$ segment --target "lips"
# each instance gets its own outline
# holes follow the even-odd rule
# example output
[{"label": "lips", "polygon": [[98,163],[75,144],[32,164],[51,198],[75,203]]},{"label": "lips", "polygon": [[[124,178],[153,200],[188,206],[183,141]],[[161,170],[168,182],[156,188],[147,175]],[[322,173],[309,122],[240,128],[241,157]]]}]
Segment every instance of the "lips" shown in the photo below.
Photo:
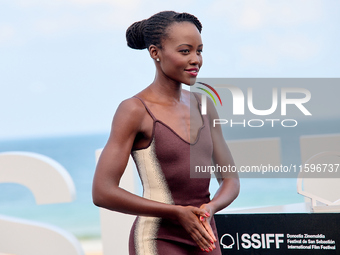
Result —
[{"label": "lips", "polygon": [[185,69],[186,72],[193,76],[197,76],[197,75],[199,71],[199,69],[197,68],[192,68],[190,69]]}]

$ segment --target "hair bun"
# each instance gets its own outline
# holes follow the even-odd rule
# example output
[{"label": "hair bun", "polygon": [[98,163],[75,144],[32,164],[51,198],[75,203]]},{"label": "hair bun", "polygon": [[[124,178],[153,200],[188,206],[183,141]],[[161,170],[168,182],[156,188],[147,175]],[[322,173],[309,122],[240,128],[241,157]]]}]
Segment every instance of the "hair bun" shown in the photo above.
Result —
[{"label": "hair bun", "polygon": [[144,38],[143,32],[145,25],[145,20],[144,20],[133,23],[128,29],[127,28],[126,35],[127,44],[130,48],[137,49],[144,49],[146,48],[146,44]]}]

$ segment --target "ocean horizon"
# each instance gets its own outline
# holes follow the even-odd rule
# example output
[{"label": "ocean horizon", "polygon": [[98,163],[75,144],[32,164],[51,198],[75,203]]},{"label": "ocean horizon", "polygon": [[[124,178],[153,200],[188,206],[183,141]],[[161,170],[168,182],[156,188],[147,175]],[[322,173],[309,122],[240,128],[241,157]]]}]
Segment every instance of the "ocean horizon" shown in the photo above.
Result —
[{"label": "ocean horizon", "polygon": [[[0,183],[0,214],[54,225],[70,232],[80,239],[100,238],[100,225],[99,208],[92,203],[92,181],[95,170],[95,150],[104,147],[109,135],[108,131],[107,133],[27,138],[23,139],[0,139],[0,152],[17,151],[35,152],[50,157],[64,166],[71,176],[75,184],[76,190],[76,199],[70,203],[43,205],[36,205],[33,195],[27,188],[18,184],[6,183]],[[304,135],[314,135],[340,133],[340,120],[334,119],[321,122],[301,122],[299,128],[272,128],[260,128],[256,129],[244,128],[223,128],[226,141],[231,140],[276,137],[281,137],[282,162],[300,164],[300,157],[299,136]],[[296,192],[296,179],[292,178],[261,179],[257,178],[241,178],[241,193],[229,208],[239,208],[277,205],[304,202],[304,198]],[[212,179],[211,192],[216,190],[218,186],[216,180]],[[139,181],[139,195],[143,192]]]}]

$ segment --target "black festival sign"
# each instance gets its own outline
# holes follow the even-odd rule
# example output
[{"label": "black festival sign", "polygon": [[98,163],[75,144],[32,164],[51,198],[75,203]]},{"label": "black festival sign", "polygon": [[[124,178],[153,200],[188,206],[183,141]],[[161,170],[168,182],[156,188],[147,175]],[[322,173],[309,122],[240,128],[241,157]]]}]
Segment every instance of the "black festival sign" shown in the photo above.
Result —
[{"label": "black festival sign", "polygon": [[304,213],[280,214],[216,214],[215,217],[219,239],[220,247],[223,255],[244,254],[258,255],[267,254],[273,255],[278,254],[292,255],[299,254],[306,254],[310,255],[317,254],[340,254],[340,248],[337,247],[340,245],[340,213],[312,213],[308,214]]}]

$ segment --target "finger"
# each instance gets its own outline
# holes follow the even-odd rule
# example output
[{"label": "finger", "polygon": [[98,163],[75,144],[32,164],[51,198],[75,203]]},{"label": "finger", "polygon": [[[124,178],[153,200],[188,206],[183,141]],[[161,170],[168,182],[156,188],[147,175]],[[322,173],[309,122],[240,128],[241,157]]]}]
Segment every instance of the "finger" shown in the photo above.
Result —
[{"label": "finger", "polygon": [[205,227],[201,224],[200,223],[199,230],[198,228],[200,234],[201,234],[203,238],[204,238],[202,242],[204,242],[207,246],[212,247],[213,247],[214,239],[213,240],[214,235],[212,236],[209,234]]},{"label": "finger", "polygon": [[193,211],[193,213],[199,216],[208,217],[210,217],[210,213],[206,210],[205,209],[195,208],[194,206]]},{"label": "finger", "polygon": [[206,249],[206,245],[202,242],[203,237],[197,232],[195,231],[196,232],[192,232],[191,235],[193,239],[197,244],[203,251]]},{"label": "finger", "polygon": [[208,220],[202,220],[202,222],[201,223],[206,230],[213,239],[214,242],[216,242],[216,238],[214,234],[210,224]]},{"label": "finger", "polygon": [[196,242],[198,243],[200,247],[204,248],[204,250],[212,250],[213,246],[212,243],[212,239],[208,233],[205,229],[201,224],[198,224],[197,228],[193,231],[194,235],[195,235],[195,239],[193,240],[197,240]]},{"label": "finger", "polygon": [[213,245],[207,241],[207,239],[203,236],[202,235],[198,229],[194,234],[193,238],[198,245],[201,249],[208,252],[214,249]]},{"label": "finger", "polygon": [[210,224],[208,221],[203,221],[202,224],[206,230],[212,238],[215,243],[217,240],[214,234]]},{"label": "finger", "polygon": [[200,216],[200,220],[202,224],[205,228],[209,234],[212,238],[215,243],[217,240],[214,233],[213,232],[210,224],[210,220],[207,220],[209,219],[202,217],[204,216]]}]

